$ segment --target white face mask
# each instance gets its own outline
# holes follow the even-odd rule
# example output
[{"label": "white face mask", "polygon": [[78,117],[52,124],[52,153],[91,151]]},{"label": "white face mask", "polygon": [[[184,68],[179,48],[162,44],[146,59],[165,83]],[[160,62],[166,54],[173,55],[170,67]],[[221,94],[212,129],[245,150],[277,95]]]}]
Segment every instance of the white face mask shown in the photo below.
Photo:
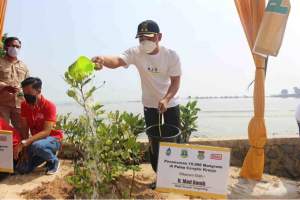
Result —
[{"label": "white face mask", "polygon": [[18,48],[14,47],[8,47],[8,52],[7,50],[8,55],[12,57],[17,58],[18,55],[20,50]]},{"label": "white face mask", "polygon": [[148,54],[153,52],[156,48],[157,47],[156,43],[148,40],[143,40],[145,41],[141,41],[140,44],[140,49],[144,52]]}]

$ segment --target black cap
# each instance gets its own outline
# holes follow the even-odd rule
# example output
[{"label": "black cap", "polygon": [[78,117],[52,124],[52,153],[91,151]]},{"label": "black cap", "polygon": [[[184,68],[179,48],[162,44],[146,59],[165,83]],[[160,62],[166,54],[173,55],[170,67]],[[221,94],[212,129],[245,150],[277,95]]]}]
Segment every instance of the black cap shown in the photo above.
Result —
[{"label": "black cap", "polygon": [[138,25],[138,28],[136,37],[137,38],[142,35],[146,35],[147,36],[152,37],[156,34],[161,32],[160,31],[158,24],[155,21],[151,20],[147,20],[142,22]]}]

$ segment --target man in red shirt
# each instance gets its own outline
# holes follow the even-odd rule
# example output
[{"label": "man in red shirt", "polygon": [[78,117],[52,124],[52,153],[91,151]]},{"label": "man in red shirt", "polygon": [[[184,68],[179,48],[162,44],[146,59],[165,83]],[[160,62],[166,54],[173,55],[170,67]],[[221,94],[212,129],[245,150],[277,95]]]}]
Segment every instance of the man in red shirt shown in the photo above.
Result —
[{"label": "man in red shirt", "polygon": [[[52,174],[56,173],[59,167],[59,161],[55,153],[60,149],[61,145],[61,141],[63,138],[63,132],[60,130],[55,130],[56,118],[56,107],[53,103],[42,96],[41,91],[42,85],[42,81],[38,78],[33,77],[29,77],[24,80],[21,84],[23,90],[25,101],[21,105],[21,114],[22,122],[25,128],[23,134],[23,138],[27,138],[21,141],[23,147],[29,147],[28,153],[29,155],[29,164],[28,168],[25,173],[31,172],[39,165],[45,161],[47,162],[47,174]],[[29,129],[31,134],[31,137],[29,137]]]}]

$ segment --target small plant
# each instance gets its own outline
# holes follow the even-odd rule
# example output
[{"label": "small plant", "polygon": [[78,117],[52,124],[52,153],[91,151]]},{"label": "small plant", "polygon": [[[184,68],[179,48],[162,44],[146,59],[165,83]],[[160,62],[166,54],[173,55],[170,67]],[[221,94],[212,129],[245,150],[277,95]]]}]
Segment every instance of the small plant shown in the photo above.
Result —
[{"label": "small plant", "polygon": [[0,43],[1,41],[0,48],[0,57],[4,57],[6,53],[6,51],[4,49],[4,42],[7,37],[7,33],[5,33],[2,37]]},{"label": "small plant", "polygon": [[135,136],[137,136],[141,133],[144,132],[145,128],[145,122],[144,117],[139,114],[135,115],[133,113],[123,112],[120,117],[129,127],[131,131],[132,131]]},{"label": "small plant", "polygon": [[122,191],[118,188],[117,181],[120,176],[126,171],[131,170],[134,172],[139,169],[140,152],[141,146],[136,140],[138,135],[144,128],[144,123],[142,118],[138,115],[130,114],[126,112],[120,113],[119,111],[106,113],[102,108],[102,105],[93,102],[93,94],[101,87],[96,87],[91,84],[94,77],[91,75],[78,79],[72,77],[70,73],[66,72],[65,79],[70,87],[67,93],[84,111],[84,114],[72,119],[70,114],[58,117],[58,121],[57,126],[65,131],[67,137],[67,141],[74,145],[77,153],[74,159],[74,175],[67,180],[76,188],[76,194],[78,198],[99,198],[108,193],[115,194],[117,198],[122,198],[127,192]]},{"label": "small plant", "polygon": [[190,101],[185,105],[180,105],[180,109],[181,125],[181,133],[182,131],[181,138],[181,143],[188,143],[191,135],[193,131],[194,132],[197,131],[197,125],[198,113],[200,110],[197,106],[197,102],[196,100],[194,101]]}]

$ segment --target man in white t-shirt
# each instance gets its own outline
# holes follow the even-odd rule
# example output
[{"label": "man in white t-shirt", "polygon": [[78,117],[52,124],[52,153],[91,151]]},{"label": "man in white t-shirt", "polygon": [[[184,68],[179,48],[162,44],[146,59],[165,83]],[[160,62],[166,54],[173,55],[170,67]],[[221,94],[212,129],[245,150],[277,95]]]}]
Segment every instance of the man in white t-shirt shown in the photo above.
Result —
[{"label": "man in white t-shirt", "polygon": [[181,65],[180,60],[176,52],[163,46],[158,45],[162,37],[158,24],[151,20],[146,20],[139,24],[136,37],[139,39],[139,46],[130,48],[120,55],[118,56],[97,56],[92,59],[96,66],[95,68],[99,70],[104,66],[108,68],[114,69],[122,66],[127,68],[131,65],[135,65],[137,68],[141,78],[142,96],[142,100],[144,107],[145,122],[147,127],[158,124],[159,122],[159,112],[163,113],[165,123],[180,127],[180,114],[178,97],[176,95],[180,85],[181,69]]},{"label": "man in white t-shirt", "polygon": [[299,131],[299,136],[300,134],[300,104],[299,104],[296,109],[295,117],[298,125]]},{"label": "man in white t-shirt", "polygon": [[171,50],[159,45],[162,35],[156,22],[151,20],[147,20],[139,24],[136,38],[138,38],[140,43],[138,47],[134,47],[127,50],[119,56],[98,56],[91,59],[97,64],[96,69],[100,70],[104,66],[108,68],[114,69],[122,66],[126,68],[132,64],[136,66],[140,74],[142,90],[142,101],[145,108],[145,115],[146,125],[150,126],[154,124],[158,124],[158,111],[164,113],[164,117],[165,123],[174,125],[179,127],[179,105],[178,98],[176,95],[180,85],[181,67],[180,59],[179,58],[175,51]]}]

